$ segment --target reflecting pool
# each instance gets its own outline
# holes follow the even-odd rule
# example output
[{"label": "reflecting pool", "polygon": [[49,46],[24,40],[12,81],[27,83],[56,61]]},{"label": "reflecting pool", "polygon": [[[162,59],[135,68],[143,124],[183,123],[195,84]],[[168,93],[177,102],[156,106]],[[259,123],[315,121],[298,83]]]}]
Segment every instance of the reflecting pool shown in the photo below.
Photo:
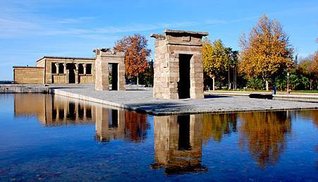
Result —
[{"label": "reflecting pool", "polygon": [[129,111],[103,107],[101,105],[79,101],[63,97],[41,94],[0,94],[0,181],[105,181],[173,181],[177,180],[188,181],[198,180],[213,181],[247,180],[256,181],[318,181],[318,110],[294,111],[234,113],[222,114],[175,115],[167,116],[152,116]]}]

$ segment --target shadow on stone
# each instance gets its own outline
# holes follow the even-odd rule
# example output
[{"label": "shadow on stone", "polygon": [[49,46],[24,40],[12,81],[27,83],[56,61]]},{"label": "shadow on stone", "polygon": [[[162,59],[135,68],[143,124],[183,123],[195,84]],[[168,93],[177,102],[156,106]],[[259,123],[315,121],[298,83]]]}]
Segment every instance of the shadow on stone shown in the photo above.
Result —
[{"label": "shadow on stone", "polygon": [[273,97],[273,95],[269,94],[250,94],[249,96],[250,98],[265,99],[272,99]]},{"label": "shadow on stone", "polygon": [[220,98],[231,97],[229,96],[215,95],[205,95],[204,98]]},{"label": "shadow on stone", "polygon": [[146,91],[148,89],[140,88],[138,89],[128,89],[125,91]]},{"label": "shadow on stone", "polygon": [[154,103],[142,103],[132,104],[128,104],[129,108],[132,108],[132,110],[136,110],[138,112],[151,112],[162,111],[166,110],[166,109],[170,111],[172,107],[174,112],[182,109],[183,107],[184,109],[184,105],[179,103],[170,102],[158,103],[152,102]]}]

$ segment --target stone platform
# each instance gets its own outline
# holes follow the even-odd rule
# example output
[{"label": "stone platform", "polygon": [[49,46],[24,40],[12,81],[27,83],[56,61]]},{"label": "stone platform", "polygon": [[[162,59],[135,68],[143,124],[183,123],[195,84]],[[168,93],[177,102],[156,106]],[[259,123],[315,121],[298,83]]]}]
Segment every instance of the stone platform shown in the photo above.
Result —
[{"label": "stone platform", "polygon": [[250,98],[246,96],[227,96],[213,95],[205,94],[205,99],[190,99],[174,100],[156,99],[152,97],[152,88],[136,88],[126,87],[127,91],[95,91],[93,86],[85,86],[83,87],[76,87],[62,88],[64,87],[56,88],[52,87],[52,92],[57,95],[103,104],[120,108],[128,109],[155,115],[184,114],[209,113],[235,112],[254,111],[263,111],[286,110],[314,109],[318,109],[318,103],[308,102],[301,102],[289,100],[277,100],[275,99],[271,100]]}]

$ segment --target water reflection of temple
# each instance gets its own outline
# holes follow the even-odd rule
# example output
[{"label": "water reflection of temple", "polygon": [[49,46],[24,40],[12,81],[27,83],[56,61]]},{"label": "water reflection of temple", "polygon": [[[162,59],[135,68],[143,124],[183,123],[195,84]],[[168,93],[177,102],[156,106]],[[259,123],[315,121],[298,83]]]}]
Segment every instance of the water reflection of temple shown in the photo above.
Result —
[{"label": "water reflection of temple", "polygon": [[[257,112],[233,114],[215,114],[193,115],[169,116],[154,116],[155,163],[151,166],[155,168],[160,167],[164,167],[167,173],[202,171],[206,169],[201,165],[202,151],[202,144],[211,140],[219,142],[226,136],[234,132],[238,132],[240,138],[239,141],[242,148],[246,147],[259,166],[264,167],[274,164],[278,161],[279,157],[284,150],[286,143],[286,137],[291,130],[291,124],[290,113],[286,111],[279,112]],[[149,126],[146,115],[122,110],[106,108],[99,105],[93,105],[70,99],[63,97],[41,94],[16,94],[14,97],[14,106],[15,116],[35,116],[42,123],[46,126],[58,126],[72,124],[95,124],[96,130],[96,140],[104,142],[119,139],[137,142],[143,141],[146,137]],[[311,117],[314,123],[317,124],[318,112],[304,112],[300,115]]]},{"label": "water reflection of temple", "polygon": [[239,131],[239,143],[241,147],[246,146],[248,150],[259,166],[263,168],[269,165],[275,164],[278,160],[280,155],[284,150],[286,143],[286,136],[291,130],[291,120],[288,111],[282,111],[280,112],[265,112],[218,114],[191,115],[177,116],[158,116],[154,117],[155,145],[155,163],[151,166],[155,168],[161,167],[165,168],[166,173],[193,172],[204,170],[201,164],[202,152],[202,144],[207,142],[212,139],[213,141],[220,142],[226,136],[230,135],[231,133]]},{"label": "water reflection of temple", "polygon": [[201,165],[202,151],[202,115],[183,115],[179,116],[173,115],[175,116],[154,116],[154,128],[155,134],[154,138],[155,142],[155,163],[151,165],[154,168],[164,167],[167,174],[185,172],[189,172],[204,171],[207,169]]},{"label": "water reflection of temple", "polygon": [[135,142],[139,142],[145,139],[149,126],[146,115],[127,111],[102,107],[101,105],[93,105],[77,100],[64,97],[55,96],[44,94],[16,94],[14,97],[14,104],[15,116],[36,116],[40,122],[46,126],[56,126],[72,124],[95,124],[96,128],[96,139],[103,142],[118,139],[123,139]]},{"label": "water reflection of temple", "polygon": [[96,107],[95,110],[96,126],[96,139],[100,141],[108,141],[116,139],[123,139],[125,135],[125,118],[124,111],[115,110],[111,109],[107,109],[102,107]]},{"label": "water reflection of temple", "polygon": [[98,106],[95,107],[96,129],[96,139],[100,141],[105,142],[112,140],[119,139],[123,139],[135,142],[140,142],[146,138],[146,133],[149,126],[147,122],[147,118],[145,114],[143,114],[121,110],[113,109],[109,109]]},{"label": "water reflection of temple", "polygon": [[46,126],[51,126],[69,124],[90,123],[94,123],[93,113],[93,109],[91,105],[84,104],[78,101],[74,101],[66,98],[55,97],[51,95],[43,94],[14,94],[14,110],[15,116],[36,116],[40,122]]}]

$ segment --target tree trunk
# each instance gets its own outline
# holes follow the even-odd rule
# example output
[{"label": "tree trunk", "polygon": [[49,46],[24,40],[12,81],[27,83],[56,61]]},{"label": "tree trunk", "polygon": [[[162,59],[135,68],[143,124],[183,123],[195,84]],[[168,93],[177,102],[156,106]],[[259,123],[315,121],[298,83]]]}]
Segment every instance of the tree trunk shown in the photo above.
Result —
[{"label": "tree trunk", "polygon": [[137,91],[139,88],[139,73],[137,76]]},{"label": "tree trunk", "polygon": [[236,65],[233,70],[233,90],[236,90],[237,88],[237,78],[236,69]]},{"label": "tree trunk", "polygon": [[212,90],[215,91],[215,76],[212,76]]},{"label": "tree trunk", "polygon": [[269,91],[269,85],[268,80],[265,81],[266,85],[266,91]]},{"label": "tree trunk", "polygon": [[228,66],[228,90],[232,89],[231,88],[231,84],[230,73],[230,66]]},{"label": "tree trunk", "polygon": [[312,86],[313,80],[310,80],[309,84],[310,82],[310,90],[312,90]]}]

